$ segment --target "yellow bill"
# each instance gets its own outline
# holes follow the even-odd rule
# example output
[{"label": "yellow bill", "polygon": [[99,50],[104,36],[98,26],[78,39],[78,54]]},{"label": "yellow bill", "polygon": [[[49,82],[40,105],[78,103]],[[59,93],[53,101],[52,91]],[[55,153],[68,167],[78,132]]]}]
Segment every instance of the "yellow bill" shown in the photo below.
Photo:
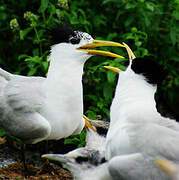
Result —
[{"label": "yellow bill", "polygon": [[111,41],[107,41],[97,40],[93,40],[93,43],[90,43],[85,45],[79,48],[92,48],[104,46],[112,46],[125,47],[125,45],[123,45],[123,44]]},{"label": "yellow bill", "polygon": [[96,132],[95,128],[92,126],[91,121],[89,118],[84,115],[83,114],[83,118],[85,119],[85,127],[89,132],[89,128],[90,129],[95,132]]},{"label": "yellow bill", "polygon": [[85,45],[78,48],[77,49],[79,50],[88,52],[88,54],[95,55],[100,55],[112,57],[119,58],[124,58],[123,56],[117,55],[117,54],[106,51],[98,50],[89,50],[89,48],[93,48],[105,46],[112,46],[125,47],[125,46],[121,44],[116,42],[108,41],[94,40],[93,43],[90,43]]},{"label": "yellow bill", "polygon": [[166,173],[172,177],[174,177],[174,176],[177,171],[177,165],[176,165],[172,162],[168,160],[160,158],[161,159],[157,159],[156,162],[156,164]]},{"label": "yellow bill", "polygon": [[127,51],[129,59],[130,64],[131,64],[133,59],[137,58],[136,57],[130,48],[127,44],[123,42],[123,44]]},{"label": "yellow bill", "polygon": [[116,67],[108,66],[102,66],[105,68],[115,72],[120,73],[122,70]]}]

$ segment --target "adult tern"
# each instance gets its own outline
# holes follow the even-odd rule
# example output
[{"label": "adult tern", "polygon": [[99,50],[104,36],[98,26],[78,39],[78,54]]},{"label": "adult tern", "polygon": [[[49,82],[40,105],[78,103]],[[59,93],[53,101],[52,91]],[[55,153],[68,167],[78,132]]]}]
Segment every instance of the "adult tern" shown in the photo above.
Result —
[{"label": "adult tern", "polygon": [[89,48],[104,46],[124,46],[120,44],[112,42],[94,40],[89,34],[78,31],[74,31],[68,27],[60,27],[54,32],[56,44],[51,47],[50,62],[47,78],[41,77],[30,77],[12,74],[0,68],[0,125],[10,134],[20,139],[25,143],[29,144],[34,144],[43,140],[48,140],[53,139],[57,140],[74,134],[80,133],[84,126],[85,122],[82,117],[83,111],[82,76],[83,70],[83,66],[86,60],[90,58],[91,56],[96,54],[122,58],[121,56],[108,52],[96,50],[90,50]]},{"label": "adult tern", "polygon": [[165,76],[165,72],[163,68],[151,58],[136,58],[128,46],[124,44],[129,54],[130,63],[125,72],[120,70],[121,69],[110,67],[105,67],[119,73],[119,77],[114,98],[112,104],[110,113],[111,119],[106,141],[106,159],[112,161],[113,157],[114,166],[113,170],[117,167],[115,172],[121,175],[124,179],[131,180],[166,180],[170,179],[169,176],[164,173],[156,166],[155,159],[159,157],[163,157],[175,162],[179,161],[179,125],[175,120],[161,116],[161,114],[157,112],[154,96],[157,89],[157,85],[161,83]]}]

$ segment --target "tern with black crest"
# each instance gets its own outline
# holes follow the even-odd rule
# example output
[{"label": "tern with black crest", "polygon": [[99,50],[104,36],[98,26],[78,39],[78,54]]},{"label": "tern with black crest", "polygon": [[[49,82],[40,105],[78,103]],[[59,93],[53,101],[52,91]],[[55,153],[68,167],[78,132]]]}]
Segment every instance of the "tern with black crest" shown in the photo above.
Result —
[{"label": "tern with black crest", "polygon": [[175,162],[179,162],[179,125],[175,120],[161,116],[161,114],[157,111],[154,96],[157,89],[157,85],[160,85],[166,74],[162,66],[160,65],[150,57],[145,58],[136,58],[128,46],[124,44],[129,54],[130,63],[125,72],[120,70],[121,69],[110,67],[105,67],[119,73],[119,77],[113,101],[111,106],[110,113],[111,119],[106,141],[106,151],[105,158],[114,164],[110,166],[110,171],[112,174],[121,176],[127,180],[168,180],[171,178],[161,170],[155,163],[156,159],[162,157]]},{"label": "tern with black crest", "polygon": [[50,61],[50,65],[47,78],[39,77],[29,77],[11,74],[1,69],[0,70],[0,78],[1,82],[0,93],[0,124],[7,132],[16,137],[21,139],[25,143],[36,143],[45,139],[59,139],[74,134],[80,133],[85,123],[82,117],[83,111],[82,76],[83,70],[83,66],[86,60],[90,58],[92,55],[97,54],[115,57],[122,57],[120,56],[109,52],[94,50],[89,50],[88,48],[103,46],[123,46],[118,43],[94,40],[89,34],[83,32],[75,31],[68,27],[61,27],[56,30],[55,44],[51,47]]},{"label": "tern with black crest", "polygon": [[86,121],[82,119],[83,109],[82,78],[84,62],[93,55],[97,54],[107,56],[122,58],[122,57],[116,54],[98,50],[94,50],[88,49],[93,47],[108,46],[124,46],[119,43],[95,40],[87,33],[78,31],[74,31],[69,27],[57,27],[57,29],[52,33],[54,42],[54,44],[51,48],[50,59],[50,66],[49,66],[47,78],[41,77],[30,77],[12,74],[0,68],[0,126],[5,129],[7,133],[20,139],[27,144],[34,144],[43,140],[57,140],[71,135],[80,133],[84,126]]}]

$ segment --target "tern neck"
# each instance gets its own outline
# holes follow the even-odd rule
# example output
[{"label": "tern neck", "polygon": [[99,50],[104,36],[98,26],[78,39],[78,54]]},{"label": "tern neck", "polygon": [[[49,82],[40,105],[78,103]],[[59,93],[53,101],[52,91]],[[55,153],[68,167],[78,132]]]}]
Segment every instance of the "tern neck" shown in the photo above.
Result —
[{"label": "tern neck", "polygon": [[[74,133],[79,133],[85,124],[82,120],[83,107],[82,80],[83,67],[84,63],[83,59],[78,58],[79,61],[71,59],[65,58],[61,59],[61,56],[56,55],[55,57],[52,56],[47,78],[45,85],[45,89],[47,98],[46,105],[46,112],[44,112],[45,116],[51,124],[51,128],[52,130],[49,139],[59,139],[65,136],[68,136]],[[66,133],[64,135],[64,128]]]},{"label": "tern neck", "polygon": [[157,112],[156,107],[156,103],[154,97],[156,90],[157,86],[149,84],[142,75],[140,75],[133,73],[129,74],[128,72],[121,72],[119,76],[118,83],[116,89],[115,96],[112,103],[111,110],[111,117],[112,121],[114,121],[123,115],[127,116],[130,114],[139,113],[141,108],[143,112],[147,112],[155,113]]}]

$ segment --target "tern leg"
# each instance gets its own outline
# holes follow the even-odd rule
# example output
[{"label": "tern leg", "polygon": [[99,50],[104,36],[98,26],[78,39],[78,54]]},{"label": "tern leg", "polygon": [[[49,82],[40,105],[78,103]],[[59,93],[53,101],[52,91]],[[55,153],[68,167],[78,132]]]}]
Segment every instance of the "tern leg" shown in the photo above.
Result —
[{"label": "tern leg", "polygon": [[28,170],[25,157],[25,151],[26,145],[23,143],[21,146],[21,161],[23,162],[24,168],[24,175],[26,178],[28,174]]},{"label": "tern leg", "polygon": [[[50,141],[46,140],[45,147],[45,153],[48,153],[49,149],[49,142]],[[43,167],[48,166],[50,166],[49,161],[47,158],[46,160]]]}]

